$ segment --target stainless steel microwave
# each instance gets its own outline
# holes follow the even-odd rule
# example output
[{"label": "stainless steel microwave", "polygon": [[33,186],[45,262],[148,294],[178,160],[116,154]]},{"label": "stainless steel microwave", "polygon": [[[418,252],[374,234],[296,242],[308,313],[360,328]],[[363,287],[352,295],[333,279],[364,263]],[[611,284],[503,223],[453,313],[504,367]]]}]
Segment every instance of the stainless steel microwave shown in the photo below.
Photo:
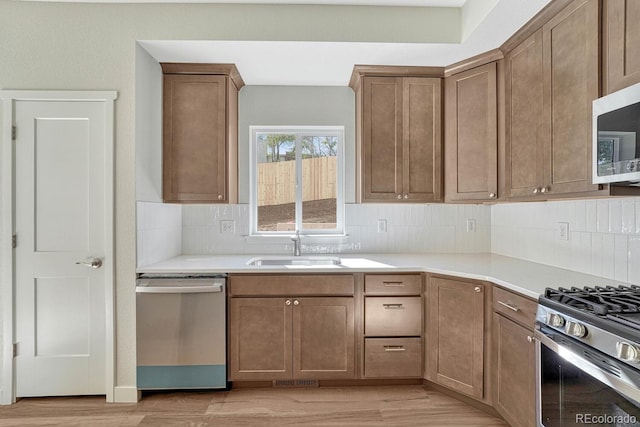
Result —
[{"label": "stainless steel microwave", "polygon": [[623,185],[640,186],[640,112],[640,83],[638,83],[593,101],[593,184],[612,183]]}]

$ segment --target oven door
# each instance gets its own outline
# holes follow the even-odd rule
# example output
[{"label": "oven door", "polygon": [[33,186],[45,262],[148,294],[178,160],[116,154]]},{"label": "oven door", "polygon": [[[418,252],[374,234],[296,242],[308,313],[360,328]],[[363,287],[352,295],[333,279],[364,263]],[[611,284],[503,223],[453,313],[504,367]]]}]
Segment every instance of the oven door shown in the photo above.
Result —
[{"label": "oven door", "polygon": [[536,408],[537,427],[559,427],[587,425],[616,426],[638,426],[640,422],[640,372],[594,349],[542,325],[536,332],[536,391],[537,395]]}]

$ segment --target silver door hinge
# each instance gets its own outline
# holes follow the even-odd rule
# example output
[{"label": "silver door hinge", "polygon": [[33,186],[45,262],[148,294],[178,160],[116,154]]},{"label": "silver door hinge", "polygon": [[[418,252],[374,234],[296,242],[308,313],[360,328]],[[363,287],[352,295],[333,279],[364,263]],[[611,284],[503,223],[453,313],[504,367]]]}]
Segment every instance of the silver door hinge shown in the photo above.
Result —
[{"label": "silver door hinge", "polygon": [[17,246],[17,234],[13,234],[12,237],[12,247],[14,250]]},{"label": "silver door hinge", "polygon": [[13,345],[13,349],[12,350],[13,356],[14,358],[17,357],[18,353],[18,343],[14,343]]},{"label": "silver door hinge", "polygon": [[11,134],[12,140],[16,141],[17,130],[16,126],[12,126]]}]

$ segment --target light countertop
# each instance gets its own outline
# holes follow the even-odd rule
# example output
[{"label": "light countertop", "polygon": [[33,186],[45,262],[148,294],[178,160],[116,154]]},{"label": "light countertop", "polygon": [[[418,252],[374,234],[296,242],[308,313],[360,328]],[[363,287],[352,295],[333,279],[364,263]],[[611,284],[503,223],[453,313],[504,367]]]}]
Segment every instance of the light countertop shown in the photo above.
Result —
[{"label": "light countertop", "polygon": [[546,288],[618,285],[625,283],[573,271],[494,254],[482,253],[480,254],[342,254],[332,255],[340,258],[343,265],[331,268],[314,266],[297,267],[287,266],[250,266],[246,264],[251,260],[261,255],[183,255],[160,262],[138,268],[137,273],[169,274],[174,273],[352,273],[360,272],[377,273],[412,272],[426,272],[487,281],[491,282],[535,299],[542,294]]}]

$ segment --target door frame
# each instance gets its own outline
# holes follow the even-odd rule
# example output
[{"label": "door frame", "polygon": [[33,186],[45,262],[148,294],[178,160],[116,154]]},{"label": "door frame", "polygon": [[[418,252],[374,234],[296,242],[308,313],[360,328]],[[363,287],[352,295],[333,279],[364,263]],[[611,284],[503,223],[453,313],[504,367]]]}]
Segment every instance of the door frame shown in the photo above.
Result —
[{"label": "door frame", "polygon": [[0,90],[0,98],[2,114],[2,128],[0,158],[2,177],[1,189],[2,193],[1,228],[0,242],[4,242],[0,250],[3,268],[0,277],[0,284],[2,319],[2,342],[3,346],[0,389],[0,404],[10,404],[16,402],[13,348],[15,336],[15,255],[10,243],[14,232],[15,202],[15,152],[12,137],[12,128],[14,121],[14,101],[92,101],[105,103],[105,213],[105,261],[104,265],[105,289],[105,314],[106,318],[105,343],[105,371],[106,377],[105,386],[106,402],[114,402],[115,374],[115,353],[114,268],[115,264],[114,253],[114,102],[118,95],[116,91],[45,91],[23,90]]}]

